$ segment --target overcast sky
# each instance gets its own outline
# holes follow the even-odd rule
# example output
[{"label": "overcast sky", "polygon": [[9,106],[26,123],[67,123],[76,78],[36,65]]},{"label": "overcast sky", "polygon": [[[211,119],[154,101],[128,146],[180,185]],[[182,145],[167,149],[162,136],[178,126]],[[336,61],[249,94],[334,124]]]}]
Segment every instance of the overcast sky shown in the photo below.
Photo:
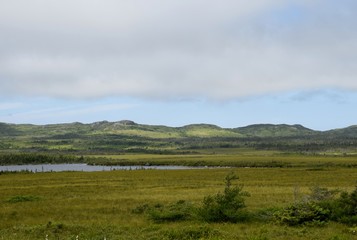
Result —
[{"label": "overcast sky", "polygon": [[129,119],[142,123],[176,126],[201,122],[216,124],[225,127],[235,127],[256,123],[299,123],[311,128],[323,130],[356,124],[357,84],[357,1],[353,0],[203,0],[10,0],[0,0],[0,121],[14,123],[30,123],[41,124],[78,121],[83,122]]}]

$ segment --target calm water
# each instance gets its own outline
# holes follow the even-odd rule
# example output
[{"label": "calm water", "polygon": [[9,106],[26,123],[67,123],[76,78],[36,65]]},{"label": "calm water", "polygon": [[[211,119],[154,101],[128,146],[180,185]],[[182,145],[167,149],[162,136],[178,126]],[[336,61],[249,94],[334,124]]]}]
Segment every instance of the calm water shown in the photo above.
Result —
[{"label": "calm water", "polygon": [[19,171],[44,172],[50,172],[73,171],[78,171],[89,172],[102,171],[125,170],[138,170],[147,169],[170,170],[190,169],[194,169],[197,167],[174,166],[95,166],[84,164],[41,164],[39,165],[14,165],[0,166],[0,171],[10,171],[14,172]]}]

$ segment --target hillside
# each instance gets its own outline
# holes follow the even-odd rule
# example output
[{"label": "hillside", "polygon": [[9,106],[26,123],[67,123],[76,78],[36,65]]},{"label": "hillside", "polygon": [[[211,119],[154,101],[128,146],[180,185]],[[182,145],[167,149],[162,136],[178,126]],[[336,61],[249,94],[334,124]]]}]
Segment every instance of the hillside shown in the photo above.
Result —
[{"label": "hillside", "polygon": [[299,136],[307,136],[311,135],[316,134],[319,132],[304,127],[301,125],[293,125],[281,124],[277,125],[269,124],[255,124],[257,125],[252,125],[244,127],[237,128],[234,130],[246,136],[255,137],[278,137]]},{"label": "hillside", "polygon": [[[126,120],[115,122],[104,121],[87,124],[80,123],[52,124],[46,125],[14,124],[0,123],[0,136],[19,136],[23,135],[30,136],[56,136],[69,134],[74,135],[78,135],[83,134],[87,135],[110,134],[128,135],[133,136],[155,138],[190,137],[277,137],[294,136],[311,135],[319,132],[304,127],[300,125],[290,125],[282,124],[278,125],[268,124],[261,124],[253,125],[231,129],[229,128],[222,128],[215,125],[207,124],[192,124],[181,127],[172,127],[153,125],[138,124],[132,121]],[[343,129],[329,131],[329,133],[337,132],[340,134],[348,133],[350,128],[346,128],[345,133]]]},{"label": "hillside", "polygon": [[224,148],[235,148],[246,147],[264,149],[275,149],[287,151],[317,151],[329,148],[357,148],[357,126],[353,126],[321,132],[312,130],[300,125],[293,125],[281,124],[277,125],[269,124],[257,124],[244,127],[232,128],[222,128],[218,126],[209,124],[193,124],[181,127],[174,127],[139,124],[129,120],[123,120],[116,122],[103,121],[86,124],[76,122],[72,123],[41,125],[0,123],[0,151],[63,151],[84,153],[137,152],[147,152],[151,153],[193,151],[197,149]]}]

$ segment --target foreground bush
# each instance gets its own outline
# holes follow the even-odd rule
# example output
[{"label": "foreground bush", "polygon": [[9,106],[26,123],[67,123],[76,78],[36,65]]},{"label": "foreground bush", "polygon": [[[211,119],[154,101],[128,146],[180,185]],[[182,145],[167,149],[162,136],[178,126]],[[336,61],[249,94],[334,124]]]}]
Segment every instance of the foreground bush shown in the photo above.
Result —
[{"label": "foreground bush", "polygon": [[291,226],[301,225],[305,224],[322,225],[326,223],[329,219],[331,214],[330,210],[320,207],[317,203],[313,202],[304,202],[295,204],[289,206],[281,211],[276,212],[276,217],[279,222]]},{"label": "foreground bush", "polygon": [[289,206],[280,211],[276,212],[275,216],[278,222],[286,224],[291,226],[307,224],[315,224],[321,225],[331,220],[334,221],[346,224],[357,224],[357,185],[355,189],[352,193],[342,192],[338,198],[334,197],[338,191],[334,190],[329,190],[325,188],[321,188],[317,187],[313,188],[311,194],[302,201]]},{"label": "foreground bush", "polygon": [[218,194],[208,196],[204,198],[202,207],[198,211],[199,216],[205,221],[210,222],[237,222],[247,220],[248,216],[247,212],[243,210],[246,206],[245,205],[245,198],[250,194],[242,190],[243,187],[241,185],[237,186],[232,186],[232,181],[238,179],[238,177],[232,173],[227,175],[225,179],[225,188],[223,193],[216,193]]},{"label": "foreground bush", "polygon": [[329,208],[332,213],[331,220],[332,220],[343,223],[352,225],[353,224],[357,224],[357,185],[352,193],[344,192],[342,192],[339,198],[334,201],[328,202],[324,204],[327,208]]}]

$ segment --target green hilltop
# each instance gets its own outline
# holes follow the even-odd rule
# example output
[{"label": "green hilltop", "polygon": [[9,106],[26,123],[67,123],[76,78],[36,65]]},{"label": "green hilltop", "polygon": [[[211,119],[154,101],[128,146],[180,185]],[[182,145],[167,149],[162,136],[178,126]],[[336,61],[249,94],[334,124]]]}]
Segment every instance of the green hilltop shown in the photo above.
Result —
[{"label": "green hilltop", "polygon": [[305,126],[299,125],[293,125],[281,124],[277,125],[271,124],[254,124],[256,125],[252,125],[244,127],[236,128],[235,130],[240,133],[246,136],[257,137],[278,137],[299,136],[306,136],[316,134],[319,132],[303,127]]}]

